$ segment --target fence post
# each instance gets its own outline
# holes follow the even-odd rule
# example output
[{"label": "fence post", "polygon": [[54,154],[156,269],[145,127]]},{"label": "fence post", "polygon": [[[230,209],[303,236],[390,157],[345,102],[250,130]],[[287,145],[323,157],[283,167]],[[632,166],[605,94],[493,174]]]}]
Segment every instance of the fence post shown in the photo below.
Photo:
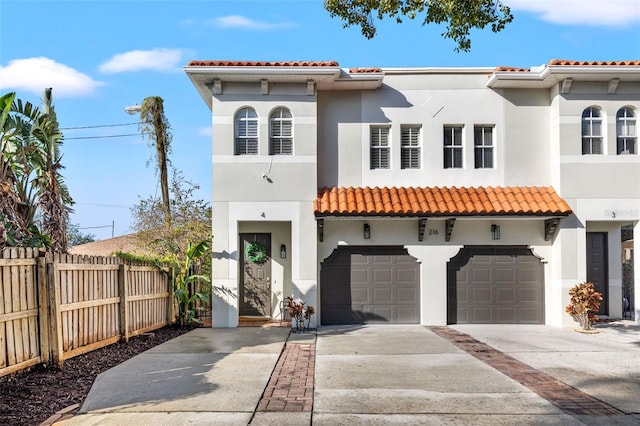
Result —
[{"label": "fence post", "polygon": [[39,256],[37,260],[37,286],[36,286],[38,293],[38,313],[40,333],[40,355],[43,363],[48,363],[51,358],[49,320],[50,322],[49,299],[48,292],[49,286],[47,273],[46,258],[44,253],[39,253]]},{"label": "fence post", "polygon": [[165,275],[167,278],[167,286],[169,295],[168,302],[168,310],[169,318],[166,319],[169,326],[174,323],[176,318],[175,305],[175,300],[173,284],[174,280],[174,272],[175,272],[173,267],[169,267]]},{"label": "fence post", "polygon": [[124,264],[119,264],[118,279],[118,285],[120,300],[120,307],[119,311],[120,315],[120,331],[121,337],[127,343],[129,339],[129,330],[128,305],[128,294],[127,277],[128,265]]},{"label": "fence post", "polygon": [[50,310],[49,324],[50,336],[50,345],[53,362],[60,368],[63,366],[63,347],[62,324],[61,312],[60,308],[61,302],[59,276],[57,268],[58,263],[53,255],[47,253],[46,258],[47,277],[49,302]]}]

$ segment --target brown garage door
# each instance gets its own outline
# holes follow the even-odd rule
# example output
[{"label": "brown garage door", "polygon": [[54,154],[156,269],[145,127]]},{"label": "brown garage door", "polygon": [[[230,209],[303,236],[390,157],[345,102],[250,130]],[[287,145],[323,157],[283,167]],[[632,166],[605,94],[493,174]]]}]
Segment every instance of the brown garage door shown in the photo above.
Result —
[{"label": "brown garage door", "polygon": [[420,322],[419,287],[419,263],[401,247],[340,247],[321,264],[321,324],[387,323],[406,324]]},{"label": "brown garage door", "polygon": [[531,250],[524,248],[472,248],[466,247],[448,263],[448,323],[470,323],[485,324],[494,323],[527,324],[544,324],[544,273],[542,261],[532,254]]}]

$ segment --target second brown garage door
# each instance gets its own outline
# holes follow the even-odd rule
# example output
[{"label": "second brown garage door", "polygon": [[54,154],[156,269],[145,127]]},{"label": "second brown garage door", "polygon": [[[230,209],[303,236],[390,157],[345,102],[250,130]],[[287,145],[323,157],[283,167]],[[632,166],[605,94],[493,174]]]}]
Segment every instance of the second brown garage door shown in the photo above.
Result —
[{"label": "second brown garage door", "polygon": [[542,261],[527,248],[517,247],[466,247],[448,263],[448,323],[471,324],[507,323],[512,324],[544,324],[544,271]]},{"label": "second brown garage door", "polygon": [[388,323],[403,324],[420,323],[419,263],[401,247],[340,247],[322,263],[320,280],[321,296],[321,324]]}]

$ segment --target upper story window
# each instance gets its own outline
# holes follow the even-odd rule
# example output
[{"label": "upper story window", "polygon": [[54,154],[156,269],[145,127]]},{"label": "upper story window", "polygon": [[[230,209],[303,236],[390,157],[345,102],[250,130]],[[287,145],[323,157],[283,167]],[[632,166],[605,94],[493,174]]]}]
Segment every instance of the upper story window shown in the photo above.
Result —
[{"label": "upper story window", "polygon": [[630,154],[637,154],[637,142],[636,119],[634,112],[631,108],[623,107],[617,112],[616,119],[617,141],[617,155]]},{"label": "upper story window", "polygon": [[401,169],[420,169],[421,145],[421,138],[420,136],[421,126],[401,126]]},{"label": "upper story window", "polygon": [[389,126],[372,126],[370,130],[370,169],[390,169],[390,155],[389,132]]},{"label": "upper story window", "polygon": [[474,163],[476,169],[487,168],[494,168],[493,139],[493,126],[474,126]]},{"label": "upper story window", "polygon": [[603,137],[602,134],[602,118],[599,110],[593,107],[586,108],[582,115],[582,154],[602,154]]},{"label": "upper story window", "polygon": [[444,126],[444,168],[463,168],[463,155],[462,134],[463,126]]},{"label": "upper story window", "polygon": [[278,108],[270,114],[270,155],[293,155],[293,121],[291,112],[285,108]]},{"label": "upper story window", "polygon": [[258,116],[254,109],[250,108],[243,108],[236,113],[235,120],[235,155],[258,155]]}]

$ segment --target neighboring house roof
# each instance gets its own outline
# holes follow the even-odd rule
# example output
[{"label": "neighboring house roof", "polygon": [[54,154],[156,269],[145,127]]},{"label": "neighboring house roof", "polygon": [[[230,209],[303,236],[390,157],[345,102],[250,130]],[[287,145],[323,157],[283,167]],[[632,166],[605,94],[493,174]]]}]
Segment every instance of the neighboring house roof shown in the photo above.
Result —
[{"label": "neighboring house roof", "polygon": [[364,215],[381,216],[470,216],[485,215],[494,216],[499,215],[532,216],[566,216],[572,213],[571,208],[555,191],[552,187],[450,187],[383,187],[334,187],[319,189],[318,197],[314,202],[314,211],[317,216],[360,216]]},{"label": "neighboring house roof", "polygon": [[141,254],[137,248],[136,243],[135,234],[128,234],[122,236],[74,246],[69,248],[69,253],[71,254],[95,256],[111,256],[117,251],[134,254]]}]

